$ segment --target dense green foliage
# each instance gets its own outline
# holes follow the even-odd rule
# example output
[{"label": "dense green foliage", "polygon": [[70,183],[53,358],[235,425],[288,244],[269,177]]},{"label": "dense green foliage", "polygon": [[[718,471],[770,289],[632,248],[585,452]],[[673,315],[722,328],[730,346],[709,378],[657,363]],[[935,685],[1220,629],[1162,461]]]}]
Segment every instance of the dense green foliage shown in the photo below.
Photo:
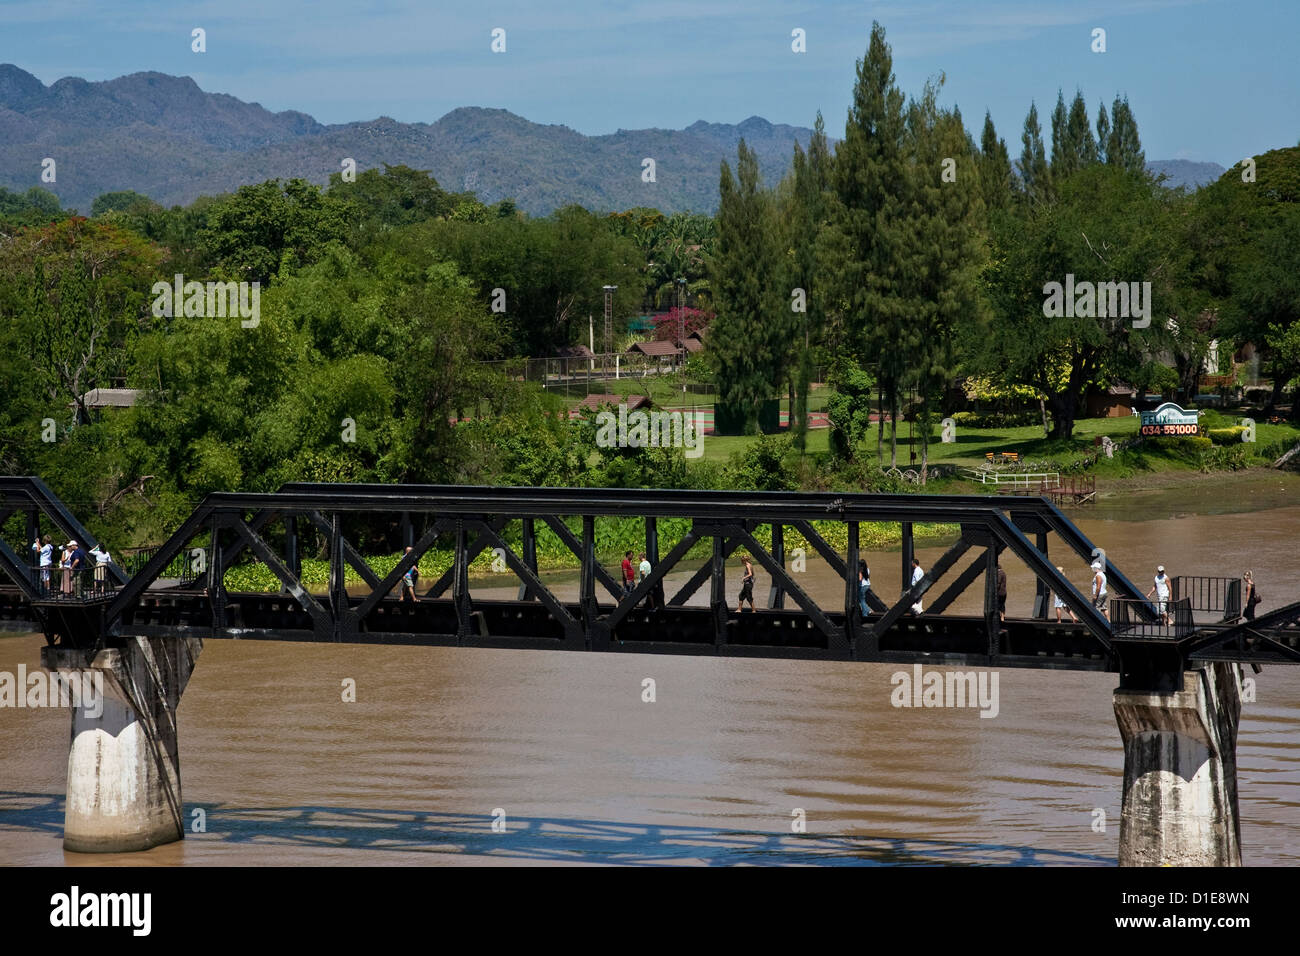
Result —
[{"label": "dense green foliage", "polygon": [[[1252,345],[1273,385],[1258,401],[1271,416],[1300,374],[1300,147],[1273,151],[1194,194],[1164,189],[1147,174],[1135,117],[1122,97],[1090,122],[1082,93],[1050,114],[1050,153],[1031,103],[1017,167],[987,114],[978,141],[965,130],[959,110],[938,107],[939,80],[909,99],[897,86],[883,29],[876,25],[858,69],[842,141],[833,144],[819,115],[806,144],[795,144],[787,177],[763,187],[764,160],[748,133],[769,146],[775,133],[749,121],[734,164],[721,163],[718,216],[662,212],[652,191],[620,213],[565,206],[545,217],[529,217],[516,202],[446,189],[425,171],[398,165],[333,176],[325,188],[302,179],[272,180],[169,209],[130,189],[100,195],[83,219],[40,188],[0,196],[0,469],[41,475],[117,547],[158,541],[212,490],[273,490],[288,480],[700,488],[900,489],[898,444],[914,433],[923,477],[932,460],[956,458],[962,447],[933,446],[940,419],[963,407],[961,379],[979,411],[957,412],[958,425],[999,431],[965,439],[1024,448],[1066,470],[1140,467],[1150,462],[1225,469],[1260,461],[1295,432],[1267,432],[1245,449],[1236,420],[1212,421],[1209,437],[1161,449],[1136,444],[1106,463],[1076,427],[1091,394],[1122,381],[1187,402],[1199,392],[1213,341],[1226,374],[1236,348]],[[510,361],[587,342],[588,316],[601,317],[608,284],[619,323],[650,305],[667,309],[685,296],[711,318],[704,352],[688,361],[756,425],[761,400],[783,398],[791,430],[688,460],[680,448],[602,447],[592,418],[575,417],[532,365],[529,379]],[[1151,283],[1148,326],[1120,317],[1045,312],[1045,285],[1066,280]],[[154,286],[184,281],[259,283],[258,318],[158,310]],[[605,386],[677,403],[687,380],[681,372]],[[812,395],[830,417],[830,440],[807,433],[813,366],[830,367],[832,392]],[[117,387],[136,390],[130,408],[88,402],[87,392]],[[395,531],[375,528],[371,553],[393,552]],[[248,135],[287,134],[284,118]],[[619,530],[605,543],[622,545],[633,531]]]}]

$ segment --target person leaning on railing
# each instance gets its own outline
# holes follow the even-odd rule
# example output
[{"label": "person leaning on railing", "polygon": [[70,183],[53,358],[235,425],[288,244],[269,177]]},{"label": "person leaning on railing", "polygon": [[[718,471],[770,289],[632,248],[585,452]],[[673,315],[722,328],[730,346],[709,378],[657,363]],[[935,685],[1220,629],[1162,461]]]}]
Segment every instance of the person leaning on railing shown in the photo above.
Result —
[{"label": "person leaning on railing", "polygon": [[95,545],[90,552],[90,556],[95,560],[94,573],[95,588],[96,592],[105,590],[107,585],[107,573],[111,558],[106,549],[101,545]]},{"label": "person leaning on railing", "polygon": [[[80,597],[84,586],[84,580],[83,576],[88,567],[90,557],[77,541],[69,541],[69,546],[72,550],[69,556],[68,574],[72,581],[75,596]],[[71,588],[65,587],[65,593]]]},{"label": "person leaning on railing", "polygon": [[59,564],[60,584],[60,592],[65,595],[72,594],[71,558],[72,552],[75,542],[70,541],[62,547]]}]

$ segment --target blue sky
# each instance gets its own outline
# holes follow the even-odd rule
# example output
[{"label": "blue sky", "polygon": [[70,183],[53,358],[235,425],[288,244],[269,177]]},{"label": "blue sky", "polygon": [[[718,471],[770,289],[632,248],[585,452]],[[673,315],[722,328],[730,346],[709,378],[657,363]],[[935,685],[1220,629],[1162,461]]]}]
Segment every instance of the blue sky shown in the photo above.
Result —
[{"label": "blue sky", "polygon": [[[1295,0],[924,0],[784,2],[773,0],[569,0],[561,2],[350,0],[0,0],[0,62],[13,62],[48,84],[68,74],[97,81],[147,69],[192,77],[208,92],[224,92],[275,110],[298,109],[328,124],[389,115],[399,120],[431,122],[457,106],[503,107],[536,122],[565,124],[589,135],[652,126],[680,128],[694,121],[737,122],[752,115],[808,127],[820,108],[832,135],[841,136],[857,58],[863,56],[873,18],[885,26],[901,89],[914,95],[928,77],[946,73],[943,100],[958,105],[976,135],[988,108],[1014,157],[1030,99],[1049,114],[1059,90],[1083,89],[1091,113],[1120,93],[1130,97],[1148,159],[1210,160],[1228,167],[1243,157],[1300,142],[1300,3]],[[197,26],[207,31],[207,53],[191,52],[190,31]],[[506,29],[506,53],[490,52],[492,28]],[[791,30],[806,30],[807,53],[791,53]],[[1107,52],[1090,51],[1094,27],[1106,29]]]}]

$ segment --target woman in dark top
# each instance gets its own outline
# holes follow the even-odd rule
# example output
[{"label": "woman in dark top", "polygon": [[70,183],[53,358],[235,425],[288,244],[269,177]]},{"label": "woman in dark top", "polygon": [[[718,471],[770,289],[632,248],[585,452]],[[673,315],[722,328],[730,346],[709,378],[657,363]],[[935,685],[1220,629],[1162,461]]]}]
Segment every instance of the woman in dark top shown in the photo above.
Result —
[{"label": "woman in dark top", "polygon": [[751,559],[747,555],[742,558],[746,571],[742,581],[742,585],[738,601],[737,613],[741,613],[745,601],[749,601],[751,613],[755,610],[753,596],[754,571]]},{"label": "woman in dark top", "polygon": [[1251,621],[1255,620],[1255,609],[1260,600],[1253,578],[1252,571],[1246,570],[1243,575],[1245,586],[1243,597],[1243,615],[1246,620]]}]

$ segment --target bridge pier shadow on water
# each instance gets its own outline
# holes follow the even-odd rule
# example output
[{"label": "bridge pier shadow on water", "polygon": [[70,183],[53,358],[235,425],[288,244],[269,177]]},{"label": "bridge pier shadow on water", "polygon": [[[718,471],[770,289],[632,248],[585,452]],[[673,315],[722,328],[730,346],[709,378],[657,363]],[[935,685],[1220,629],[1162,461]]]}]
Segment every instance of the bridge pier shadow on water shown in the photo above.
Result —
[{"label": "bridge pier shadow on water", "polygon": [[[221,804],[186,803],[187,822],[202,808],[206,817],[206,832],[187,835],[187,842],[230,846],[214,864],[240,865],[239,844],[266,849],[284,847],[289,858],[295,849],[358,850],[358,864],[374,862],[371,852],[427,853],[436,856],[459,855],[508,863],[611,864],[629,866],[681,865],[924,866],[1114,866],[1114,858],[1072,851],[1057,851],[1002,844],[855,835],[801,834],[544,817],[506,817],[505,832],[492,832],[492,816],[322,806],[238,807]],[[65,800],[61,795],[0,790],[0,859],[7,833],[42,833],[62,839]],[[166,847],[139,854],[142,863]]]}]

